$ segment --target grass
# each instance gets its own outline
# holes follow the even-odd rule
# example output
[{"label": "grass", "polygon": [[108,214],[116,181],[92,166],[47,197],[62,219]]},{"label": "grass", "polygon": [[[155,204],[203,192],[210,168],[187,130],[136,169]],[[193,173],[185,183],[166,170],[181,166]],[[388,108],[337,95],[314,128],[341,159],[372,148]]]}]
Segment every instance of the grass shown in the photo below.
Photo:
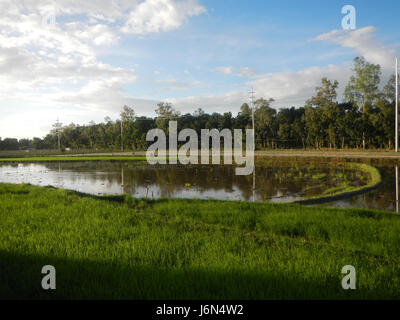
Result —
[{"label": "grass", "polygon": [[145,152],[139,151],[140,152],[134,151],[124,151],[112,149],[108,150],[83,149],[74,149],[71,151],[61,151],[52,149],[54,150],[18,150],[10,151],[0,150],[0,158],[23,158],[27,157],[32,158],[32,157],[55,156],[61,155],[65,156],[82,155],[88,156],[92,155],[94,156],[98,155],[101,156],[116,155],[120,156],[137,155],[145,155]]},{"label": "grass", "polygon": [[137,161],[146,160],[146,156],[84,156],[86,157],[78,156],[44,156],[40,157],[36,157],[14,158],[0,158],[0,163],[3,162],[50,162],[71,161]]},{"label": "grass", "polygon": [[[335,166],[358,171],[361,175],[361,179],[363,176],[367,179],[366,183],[360,186],[353,186],[349,184],[349,181],[344,181],[341,185],[334,187],[326,189],[322,194],[315,196],[309,197],[305,197],[301,200],[295,200],[294,203],[310,204],[327,202],[344,198],[367,192],[379,186],[382,181],[381,175],[378,169],[374,167],[367,164],[361,163],[349,162],[347,163],[336,163]],[[313,176],[313,179],[321,179],[323,175],[317,174]]]},{"label": "grass", "polygon": [[[398,299],[400,295],[400,215],[368,210],[327,208],[280,204],[166,199],[155,200],[138,200],[125,196],[93,197],[70,191],[26,185],[0,184],[0,298],[54,299],[256,299]],[[41,267],[49,264],[55,266],[57,273],[57,290],[49,292],[41,289]],[[357,273],[357,290],[344,291],[341,287],[342,267],[349,264],[355,266]]]},{"label": "grass", "polygon": [[399,153],[397,153],[393,150],[381,149],[333,149],[325,148],[316,150],[312,148],[308,148],[306,149],[285,149],[263,150],[257,150],[255,153],[256,156],[274,157],[291,157],[289,158],[297,157],[301,158],[306,157],[339,158],[362,158],[381,159],[388,158],[399,159]]},{"label": "grass", "polygon": [[312,175],[312,179],[314,179],[318,180],[326,178],[327,174],[325,173],[318,173],[320,174],[316,174]]}]

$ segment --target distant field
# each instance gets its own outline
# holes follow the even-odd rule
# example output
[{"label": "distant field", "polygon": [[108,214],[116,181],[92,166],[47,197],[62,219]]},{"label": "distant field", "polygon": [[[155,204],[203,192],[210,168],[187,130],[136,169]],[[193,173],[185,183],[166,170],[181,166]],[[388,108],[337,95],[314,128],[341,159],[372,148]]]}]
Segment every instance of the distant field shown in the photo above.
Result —
[{"label": "distant field", "polygon": [[50,162],[71,161],[128,161],[133,161],[146,160],[146,157],[142,156],[87,156],[83,157],[77,156],[45,156],[41,157],[36,157],[14,158],[0,158],[0,163],[3,162]]},{"label": "distant field", "polygon": [[116,155],[117,156],[126,156],[145,155],[145,152],[137,154],[135,152],[129,151],[123,152],[119,151],[99,150],[80,150],[78,149],[76,150],[60,152],[57,150],[28,150],[30,151],[25,150],[7,151],[0,151],[0,158],[28,158],[50,156],[74,156],[78,155],[85,156],[97,155],[108,156],[106,155],[112,156]]},{"label": "distant field", "polygon": [[255,151],[255,156],[278,157],[321,157],[348,158],[365,158],[388,159],[400,159],[400,154],[393,151],[381,150],[370,150],[350,149],[346,150],[340,149],[327,149],[319,150],[309,149],[305,150],[293,149],[284,149],[280,150]]},{"label": "distant field", "polygon": [[[255,151],[255,156],[268,157],[325,157],[348,158],[355,158],[400,159],[400,153],[397,153],[392,150],[378,150],[346,149],[322,149],[318,150],[314,149],[276,149],[274,150],[259,150]],[[7,158],[32,158],[50,156],[63,156],[67,157],[74,156],[97,157],[95,156],[107,157],[130,156],[146,156],[146,151],[115,151],[83,150],[75,150],[61,153],[55,150],[42,150],[26,151],[20,150],[18,151],[0,151],[0,159]],[[223,155],[223,150],[220,151]]]},{"label": "distant field", "polygon": [[[70,191],[24,185],[0,184],[0,298],[76,299],[80,298],[103,299],[299,299],[400,299],[400,215],[369,210],[325,208],[278,204],[189,200],[137,200],[123,196],[103,198],[89,197]],[[57,290],[50,292],[41,289],[41,267],[49,264],[55,266],[57,273]],[[357,272],[357,290],[343,290],[341,286],[341,268],[346,265],[353,265]]]}]

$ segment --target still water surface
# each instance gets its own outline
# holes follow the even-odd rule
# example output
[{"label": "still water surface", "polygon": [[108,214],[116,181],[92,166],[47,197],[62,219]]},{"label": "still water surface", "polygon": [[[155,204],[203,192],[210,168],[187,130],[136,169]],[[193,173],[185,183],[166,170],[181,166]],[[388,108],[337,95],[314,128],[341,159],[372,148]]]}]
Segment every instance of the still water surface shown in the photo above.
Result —
[{"label": "still water surface", "polygon": [[[326,166],[299,162],[294,165],[256,165],[255,176],[236,176],[233,166],[216,166],[206,165],[186,166],[178,165],[150,166],[143,162],[89,162],[80,162],[0,164],[0,182],[17,183],[27,183],[43,186],[50,185],[59,188],[69,189],[97,195],[108,194],[130,194],[135,197],[159,198],[163,197],[258,201],[287,202],[299,199],[304,196],[311,196],[321,194],[324,190],[338,186],[344,179],[352,185],[360,185],[364,183],[364,177],[354,171]],[[396,211],[396,198],[395,165],[390,162],[380,161],[373,164],[380,170],[383,178],[383,184],[376,190],[344,200],[332,202],[326,205],[345,207],[373,208]]]}]

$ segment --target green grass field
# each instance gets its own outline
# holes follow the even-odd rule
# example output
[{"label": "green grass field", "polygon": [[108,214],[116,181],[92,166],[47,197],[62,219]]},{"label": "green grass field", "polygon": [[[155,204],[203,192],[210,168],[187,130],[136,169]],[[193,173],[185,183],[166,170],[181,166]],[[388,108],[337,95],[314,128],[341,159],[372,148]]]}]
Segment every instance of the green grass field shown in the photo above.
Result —
[{"label": "green grass field", "polygon": [[36,157],[14,158],[0,158],[0,163],[2,162],[6,163],[11,162],[52,162],[75,161],[145,161],[147,157],[143,156],[84,156],[86,157],[80,156],[45,156],[41,157]]},{"label": "green grass field", "polygon": [[[102,198],[80,195],[74,192],[26,185],[0,184],[0,298],[117,299],[370,299],[400,298],[400,214],[354,209],[340,209],[277,204],[190,200],[137,200],[121,196]],[[57,270],[57,289],[51,292],[41,289],[41,267],[52,264]],[[354,265],[357,273],[357,290],[344,291],[341,286],[341,270],[344,265]]]}]

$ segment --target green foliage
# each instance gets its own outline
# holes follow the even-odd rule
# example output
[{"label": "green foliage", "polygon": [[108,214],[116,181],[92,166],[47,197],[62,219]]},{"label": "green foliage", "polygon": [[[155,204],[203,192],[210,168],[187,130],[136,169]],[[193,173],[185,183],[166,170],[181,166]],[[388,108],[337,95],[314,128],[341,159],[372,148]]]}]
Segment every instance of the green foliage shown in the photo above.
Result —
[{"label": "green foliage", "polygon": [[[53,299],[297,299],[388,299],[399,298],[400,278],[400,215],[368,210],[313,207],[260,203],[162,199],[152,201],[119,196],[104,198],[80,195],[74,192],[26,185],[0,184],[0,298]],[[41,267],[49,264],[55,266],[57,271],[57,290],[50,292],[41,289]],[[354,265],[357,272],[357,290],[344,291],[341,287],[341,267],[349,264]]]},{"label": "green foliage", "polygon": [[[347,181],[346,177],[342,174],[337,174],[337,180],[342,180],[340,184],[332,187],[325,188],[321,194],[309,197],[303,197],[303,199],[299,201],[294,201],[294,203],[311,204],[328,202],[337,199],[364,193],[377,187],[382,181],[381,175],[378,169],[369,165],[360,163],[348,162],[350,163],[338,163],[334,165],[345,169],[349,169],[355,172],[359,178],[363,183],[358,186],[352,185],[351,181]],[[320,173],[312,175],[312,178],[318,180],[326,178],[326,174]]]},{"label": "green foliage", "polygon": [[[336,80],[329,80],[324,77],[314,96],[307,100],[304,107],[296,108],[289,106],[278,111],[272,105],[274,100],[261,98],[255,101],[255,127],[256,147],[260,149],[295,148],[380,148],[392,149],[394,137],[394,76],[392,76],[381,92],[379,88],[381,71],[380,66],[369,63],[362,57],[356,57],[354,61],[353,73],[345,89],[343,102],[337,102],[337,91],[339,84]],[[243,103],[238,114],[235,118],[231,112],[207,114],[200,108],[192,114],[188,113],[182,115],[169,103],[162,102],[157,105],[156,118],[137,117],[133,109],[125,105],[121,113],[122,124],[124,132],[122,142],[124,150],[146,150],[149,144],[146,140],[146,134],[150,129],[159,128],[168,133],[168,123],[172,120],[178,121],[178,130],[185,128],[192,128],[200,135],[201,129],[252,129],[252,111],[247,103]],[[36,138],[32,140],[0,139],[0,150],[35,149],[58,149],[57,131],[61,133],[61,148],[101,150],[121,150],[121,120],[113,121],[107,117],[103,123],[84,125],[71,124],[66,127],[57,122],[51,131],[44,139]]]}]

